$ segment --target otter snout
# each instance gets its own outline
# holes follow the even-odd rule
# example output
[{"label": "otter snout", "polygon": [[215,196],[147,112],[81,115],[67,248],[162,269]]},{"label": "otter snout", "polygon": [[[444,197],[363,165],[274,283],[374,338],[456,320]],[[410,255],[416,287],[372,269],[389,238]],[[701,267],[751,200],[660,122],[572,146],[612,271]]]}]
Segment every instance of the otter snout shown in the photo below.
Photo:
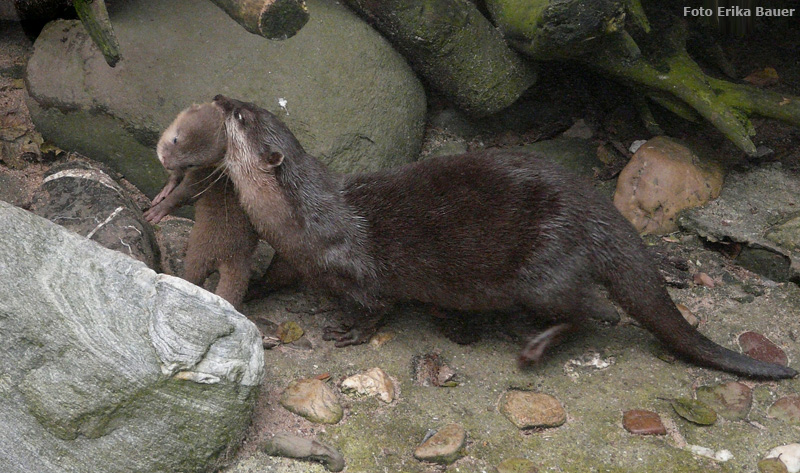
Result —
[{"label": "otter snout", "polygon": [[229,98],[223,95],[219,94],[214,97],[213,102],[215,104],[218,106],[227,114],[232,112],[238,102],[238,101]]}]

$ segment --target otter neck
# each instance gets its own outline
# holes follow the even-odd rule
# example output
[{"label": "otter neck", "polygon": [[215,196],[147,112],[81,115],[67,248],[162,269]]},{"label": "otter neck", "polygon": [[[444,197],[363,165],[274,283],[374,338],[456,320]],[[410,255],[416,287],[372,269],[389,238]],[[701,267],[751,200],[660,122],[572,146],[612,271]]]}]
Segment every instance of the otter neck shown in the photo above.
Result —
[{"label": "otter neck", "polygon": [[324,250],[335,246],[348,245],[359,254],[366,251],[366,230],[361,223],[362,220],[345,200],[342,192],[343,180],[341,176],[331,171],[315,157],[301,151],[286,157],[283,164],[269,173],[258,169],[248,184],[246,174],[238,183],[233,172],[231,177],[236,184],[243,206],[261,235],[275,250],[291,259],[314,259],[324,254]]}]

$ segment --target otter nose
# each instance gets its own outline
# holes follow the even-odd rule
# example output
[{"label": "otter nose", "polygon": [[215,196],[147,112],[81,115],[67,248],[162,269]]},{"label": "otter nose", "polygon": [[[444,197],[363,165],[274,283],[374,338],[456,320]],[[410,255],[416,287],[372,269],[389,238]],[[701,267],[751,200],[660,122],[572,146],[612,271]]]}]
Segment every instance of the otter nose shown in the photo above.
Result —
[{"label": "otter nose", "polygon": [[219,106],[224,112],[228,113],[232,111],[235,105],[233,100],[223,95],[219,94],[214,97],[213,102]]}]

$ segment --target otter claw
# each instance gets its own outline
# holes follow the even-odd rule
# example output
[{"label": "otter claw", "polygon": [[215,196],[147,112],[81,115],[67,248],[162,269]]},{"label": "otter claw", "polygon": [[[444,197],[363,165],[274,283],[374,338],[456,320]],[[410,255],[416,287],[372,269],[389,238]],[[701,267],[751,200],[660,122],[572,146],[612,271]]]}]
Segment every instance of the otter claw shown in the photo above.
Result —
[{"label": "otter claw", "polygon": [[366,343],[370,338],[374,331],[365,330],[353,327],[326,327],[323,332],[322,340],[331,341],[335,341],[334,346],[338,348]]}]

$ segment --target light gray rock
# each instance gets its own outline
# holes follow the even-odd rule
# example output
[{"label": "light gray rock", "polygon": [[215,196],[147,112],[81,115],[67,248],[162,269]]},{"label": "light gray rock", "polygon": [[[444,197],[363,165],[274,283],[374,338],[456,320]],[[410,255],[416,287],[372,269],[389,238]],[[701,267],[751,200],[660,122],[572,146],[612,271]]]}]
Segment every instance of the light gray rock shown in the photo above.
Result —
[{"label": "light gray rock", "polygon": [[342,5],[324,0],[308,0],[311,19],[298,34],[284,41],[271,41],[244,30],[211,2],[184,0],[145,0],[109,3],[109,13],[123,58],[115,68],[109,68],[78,21],[57,21],[47,25],[38,38],[26,72],[31,98],[28,103],[33,121],[45,137],[62,148],[77,151],[99,161],[105,160],[151,197],[160,189],[166,174],[156,159],[155,145],[160,132],[190,103],[208,102],[218,93],[265,106],[284,120],[308,151],[342,172],[382,168],[408,162],[419,152],[426,109],[423,87],[403,58],[374,30]]},{"label": "light gray rock", "polygon": [[29,212],[0,201],[0,331],[3,335],[0,357],[0,472],[147,472],[212,470],[223,456],[238,445],[249,421],[265,367],[261,341],[256,327],[223,300],[178,278],[154,273],[141,262],[101,246]]}]

